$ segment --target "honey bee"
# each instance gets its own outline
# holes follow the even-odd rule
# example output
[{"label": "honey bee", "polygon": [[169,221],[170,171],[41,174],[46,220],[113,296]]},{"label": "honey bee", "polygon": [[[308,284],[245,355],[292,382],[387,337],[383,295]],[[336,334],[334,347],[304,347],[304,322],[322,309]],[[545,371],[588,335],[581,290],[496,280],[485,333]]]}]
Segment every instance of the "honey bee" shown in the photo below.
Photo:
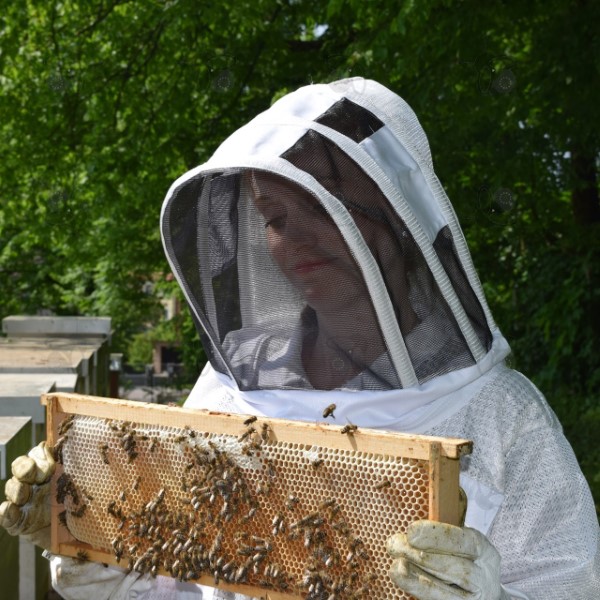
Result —
[{"label": "honey bee", "polygon": [[385,479],[379,483],[375,485],[375,489],[378,490],[382,490],[391,486],[391,482],[389,480]]},{"label": "honey bee", "polygon": [[67,512],[68,511],[64,510],[58,514],[59,522],[63,527],[67,528]]},{"label": "honey bee", "polygon": [[52,450],[54,460],[58,463],[63,464],[63,449],[65,441],[68,439],[68,436],[64,435],[58,439],[55,445]]},{"label": "honey bee", "polygon": [[234,577],[234,581],[235,583],[239,583],[243,581],[246,577],[247,571],[248,570],[246,566],[242,564],[237,570]]},{"label": "honey bee", "polygon": [[261,433],[261,438],[264,442],[268,442],[269,441],[270,433],[270,428],[267,422],[262,424]]},{"label": "honey bee", "polygon": [[257,421],[257,416],[250,416],[250,417],[246,419],[243,423],[244,425],[248,426],[252,424]]},{"label": "honey bee", "polygon": [[269,476],[269,477],[273,478],[276,476],[276,472],[272,462],[272,461],[268,459],[264,462],[266,462],[267,468],[267,472]]},{"label": "honey bee", "polygon": [[73,485],[72,481],[69,475],[64,473],[57,479],[56,492],[56,499],[59,504],[63,504],[65,499],[67,495],[72,493]]},{"label": "honey bee", "polygon": [[58,435],[61,436],[63,435],[72,427],[75,415],[71,414],[71,415],[67,416],[61,423],[58,429]]},{"label": "honey bee", "polygon": [[80,564],[89,561],[89,557],[88,553],[82,550],[78,550],[77,554],[76,555],[76,562]]},{"label": "honey bee", "polygon": [[72,510],[70,513],[71,516],[78,518],[82,517],[85,512],[87,508],[87,504],[83,503],[80,507],[75,510]]},{"label": "honey bee", "polygon": [[330,417],[335,418],[334,412],[336,408],[336,404],[329,404],[331,405],[327,406],[323,412],[323,418],[325,418]]},{"label": "honey bee", "polygon": [[132,491],[137,491],[139,487],[139,485],[141,481],[141,476],[137,476],[132,486]]},{"label": "honey bee", "polygon": [[108,465],[109,463],[108,455],[109,445],[105,443],[100,445],[100,452],[102,457],[103,463]]},{"label": "honey bee", "polygon": [[187,434],[189,438],[194,438],[196,437],[196,433],[194,430],[193,431],[189,425],[186,425],[185,428]]},{"label": "honey bee", "polygon": [[238,442],[242,442],[257,431],[254,427],[248,427],[245,432],[238,437]]},{"label": "honey bee", "polygon": [[318,468],[324,463],[324,459],[320,458],[316,459],[311,462],[313,468]]},{"label": "honey bee", "polygon": [[354,424],[350,423],[349,423],[343,427],[340,432],[342,434],[348,434],[352,435],[353,434],[358,430],[358,426]]}]

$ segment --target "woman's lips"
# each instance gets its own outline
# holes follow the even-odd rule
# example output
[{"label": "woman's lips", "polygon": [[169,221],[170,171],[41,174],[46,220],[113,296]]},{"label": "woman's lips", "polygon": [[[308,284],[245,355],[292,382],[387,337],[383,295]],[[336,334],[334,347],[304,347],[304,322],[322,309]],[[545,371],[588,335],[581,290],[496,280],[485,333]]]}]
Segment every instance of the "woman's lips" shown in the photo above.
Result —
[{"label": "woman's lips", "polygon": [[316,260],[303,261],[294,266],[293,271],[299,274],[304,274],[312,272],[330,264],[333,259],[318,259]]}]

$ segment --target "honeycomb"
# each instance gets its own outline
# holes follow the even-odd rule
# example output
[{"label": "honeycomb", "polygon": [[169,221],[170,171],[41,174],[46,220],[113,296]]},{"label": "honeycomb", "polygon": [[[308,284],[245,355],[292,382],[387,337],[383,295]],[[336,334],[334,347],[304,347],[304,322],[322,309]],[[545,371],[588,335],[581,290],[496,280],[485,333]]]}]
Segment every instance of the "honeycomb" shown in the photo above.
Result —
[{"label": "honeycomb", "polygon": [[351,450],[273,440],[268,419],[246,420],[238,435],[203,432],[186,427],[159,426],[70,414],[59,425],[55,454],[62,467],[54,485],[60,520],[74,538],[110,555],[129,570],[171,576],[187,582],[209,575],[211,585],[234,584],[251,596],[270,590],[312,600],[339,600],[347,598],[411,598],[392,583],[387,574],[392,561],[384,549],[388,535],[405,530],[412,521],[429,517],[429,471],[427,461]]}]

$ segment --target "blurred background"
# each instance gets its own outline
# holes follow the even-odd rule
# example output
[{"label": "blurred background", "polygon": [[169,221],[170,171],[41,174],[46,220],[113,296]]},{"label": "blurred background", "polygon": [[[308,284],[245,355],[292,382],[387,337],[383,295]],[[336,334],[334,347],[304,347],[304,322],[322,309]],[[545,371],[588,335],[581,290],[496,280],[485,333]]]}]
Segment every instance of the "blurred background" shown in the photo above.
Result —
[{"label": "blurred background", "polygon": [[173,180],[207,159],[223,139],[282,95],[302,85],[354,76],[372,77],[402,95],[415,110],[429,136],[436,171],[457,210],[496,320],[513,348],[511,363],[539,385],[561,420],[599,504],[600,500],[600,288],[599,117],[598,87],[600,2],[585,1],[477,2],[466,0],[369,0],[273,0],[13,1],[1,0],[0,17],[0,319],[12,315],[106,316],[112,318],[112,352],[123,354],[125,387],[153,386],[163,379],[172,387],[186,389],[198,375],[206,358],[163,253],[158,226],[161,203]]}]

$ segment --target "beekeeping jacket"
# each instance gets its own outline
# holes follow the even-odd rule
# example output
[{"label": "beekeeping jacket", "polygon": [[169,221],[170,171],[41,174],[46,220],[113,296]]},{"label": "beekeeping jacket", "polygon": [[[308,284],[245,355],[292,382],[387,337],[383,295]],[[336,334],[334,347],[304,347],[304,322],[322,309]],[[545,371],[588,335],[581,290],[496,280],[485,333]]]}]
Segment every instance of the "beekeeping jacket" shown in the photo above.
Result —
[{"label": "beekeeping jacket", "polygon": [[514,598],[587,600],[600,597],[598,525],[591,494],[557,419],[538,390],[526,378],[504,365],[509,347],[492,318],[452,206],[434,172],[427,138],[413,111],[400,97],[375,82],[356,78],[325,85],[310,85],[282,98],[225,141],[209,161],[178,179],[167,194],[161,217],[163,241],[170,264],[184,292],[210,359],[186,406],[309,421],[322,421],[324,407],[336,403],[336,423],[398,431],[473,439],[475,452],[461,462],[461,484],[469,496],[466,524],[483,532],[502,555],[502,583]]}]

